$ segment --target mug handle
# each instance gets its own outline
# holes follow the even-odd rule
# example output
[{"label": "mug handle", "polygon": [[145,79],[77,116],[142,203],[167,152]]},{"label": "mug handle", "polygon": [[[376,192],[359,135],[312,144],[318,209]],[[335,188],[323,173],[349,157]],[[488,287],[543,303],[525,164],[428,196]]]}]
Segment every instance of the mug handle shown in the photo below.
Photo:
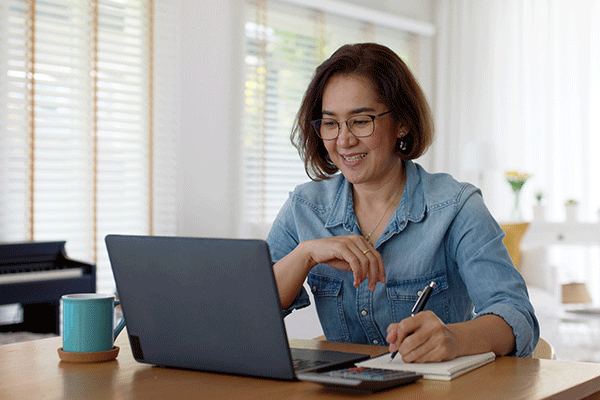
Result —
[{"label": "mug handle", "polygon": [[[117,337],[121,332],[125,326],[125,319],[123,318],[121,318],[114,331],[113,338],[113,340],[116,340]],[[116,306],[120,304],[121,303],[119,300],[115,300],[114,302],[114,306]]]}]

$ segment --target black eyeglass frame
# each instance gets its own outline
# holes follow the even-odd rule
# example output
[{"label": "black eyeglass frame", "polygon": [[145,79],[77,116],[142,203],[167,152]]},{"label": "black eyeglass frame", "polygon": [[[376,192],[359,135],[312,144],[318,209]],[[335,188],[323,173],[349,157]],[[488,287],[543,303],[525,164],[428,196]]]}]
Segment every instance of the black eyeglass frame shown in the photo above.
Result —
[{"label": "black eyeglass frame", "polygon": [[[311,124],[317,136],[323,140],[336,140],[339,136],[341,129],[341,123],[346,123],[348,130],[354,137],[359,138],[365,138],[370,136],[374,134],[375,128],[375,118],[377,118],[392,112],[392,109],[377,115],[362,114],[358,114],[349,118],[349,119],[342,121],[336,121],[333,118],[323,118],[311,121]],[[357,117],[361,116],[367,116],[371,118],[373,125],[373,131],[368,135],[362,136],[358,136],[352,132],[348,124],[348,120]],[[323,138],[320,133],[320,129],[317,128],[317,122],[325,120],[323,119],[332,120],[336,122],[338,127],[337,134],[334,138]]]}]

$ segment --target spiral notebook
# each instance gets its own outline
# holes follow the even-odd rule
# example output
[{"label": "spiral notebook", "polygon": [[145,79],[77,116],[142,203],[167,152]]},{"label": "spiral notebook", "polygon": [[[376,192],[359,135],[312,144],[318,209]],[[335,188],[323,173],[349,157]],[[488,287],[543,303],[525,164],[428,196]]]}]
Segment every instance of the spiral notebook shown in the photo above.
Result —
[{"label": "spiral notebook", "polygon": [[405,363],[399,355],[391,361],[391,353],[387,353],[381,356],[364,361],[356,364],[358,366],[373,368],[377,368],[406,371],[412,371],[423,375],[423,379],[444,380],[450,380],[472,370],[491,362],[495,359],[495,354],[491,352],[479,354],[459,357],[449,361],[428,363]]}]

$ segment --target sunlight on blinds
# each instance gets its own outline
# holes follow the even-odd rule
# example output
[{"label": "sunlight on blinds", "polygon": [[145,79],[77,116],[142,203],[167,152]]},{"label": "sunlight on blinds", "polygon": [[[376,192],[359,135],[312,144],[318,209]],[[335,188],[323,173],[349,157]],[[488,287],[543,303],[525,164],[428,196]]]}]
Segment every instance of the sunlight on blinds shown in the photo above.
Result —
[{"label": "sunlight on blinds", "polygon": [[276,1],[247,1],[245,12],[246,49],[245,54],[245,105],[243,113],[242,135],[244,160],[243,175],[243,218],[245,223],[271,223],[288,196],[295,186],[308,180],[303,164],[295,148],[289,140],[295,116],[300,106],[304,93],[317,66],[343,44],[367,41],[376,41],[392,48],[415,70],[417,55],[417,41],[414,35],[360,21],[359,15],[354,19],[330,15],[323,12]]},{"label": "sunlight on blinds", "polygon": [[[120,0],[84,1],[80,0],[40,1],[6,0],[0,7],[0,87],[7,88],[0,93],[0,236],[2,242],[65,240],[68,257],[97,264],[98,291],[114,291],[114,284],[104,244],[105,235],[111,233],[149,234],[153,230],[168,234],[175,233],[174,129],[175,95],[172,90],[175,73],[167,72],[161,80],[170,90],[158,89],[166,102],[159,107],[153,107],[152,66],[155,47],[160,63],[159,70],[166,73],[165,59],[176,60],[172,55],[173,41],[163,40],[159,49],[152,40],[152,1]],[[170,13],[169,1],[156,0],[161,17],[166,16],[161,29],[172,37],[176,20]]]}]

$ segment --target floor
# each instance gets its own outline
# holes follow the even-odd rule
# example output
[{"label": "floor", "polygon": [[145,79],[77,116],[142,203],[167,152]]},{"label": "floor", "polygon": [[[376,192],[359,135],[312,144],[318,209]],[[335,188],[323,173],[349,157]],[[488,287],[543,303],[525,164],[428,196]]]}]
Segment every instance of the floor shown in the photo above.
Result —
[{"label": "floor", "polygon": [[600,315],[597,315],[595,321],[583,321],[579,320],[563,321],[559,322],[559,339],[553,345],[557,354],[557,359],[586,362],[600,363]]},{"label": "floor", "polygon": [[57,336],[53,334],[36,334],[25,332],[8,332],[6,333],[0,333],[0,345],[33,340],[48,338]]},{"label": "floor", "polygon": [[[578,307],[566,307],[559,303],[555,297],[531,287],[529,288],[531,300],[535,308],[540,325],[540,336],[552,344],[559,360],[600,363],[600,314],[597,309]],[[590,313],[576,312],[583,310],[595,311]]]}]

